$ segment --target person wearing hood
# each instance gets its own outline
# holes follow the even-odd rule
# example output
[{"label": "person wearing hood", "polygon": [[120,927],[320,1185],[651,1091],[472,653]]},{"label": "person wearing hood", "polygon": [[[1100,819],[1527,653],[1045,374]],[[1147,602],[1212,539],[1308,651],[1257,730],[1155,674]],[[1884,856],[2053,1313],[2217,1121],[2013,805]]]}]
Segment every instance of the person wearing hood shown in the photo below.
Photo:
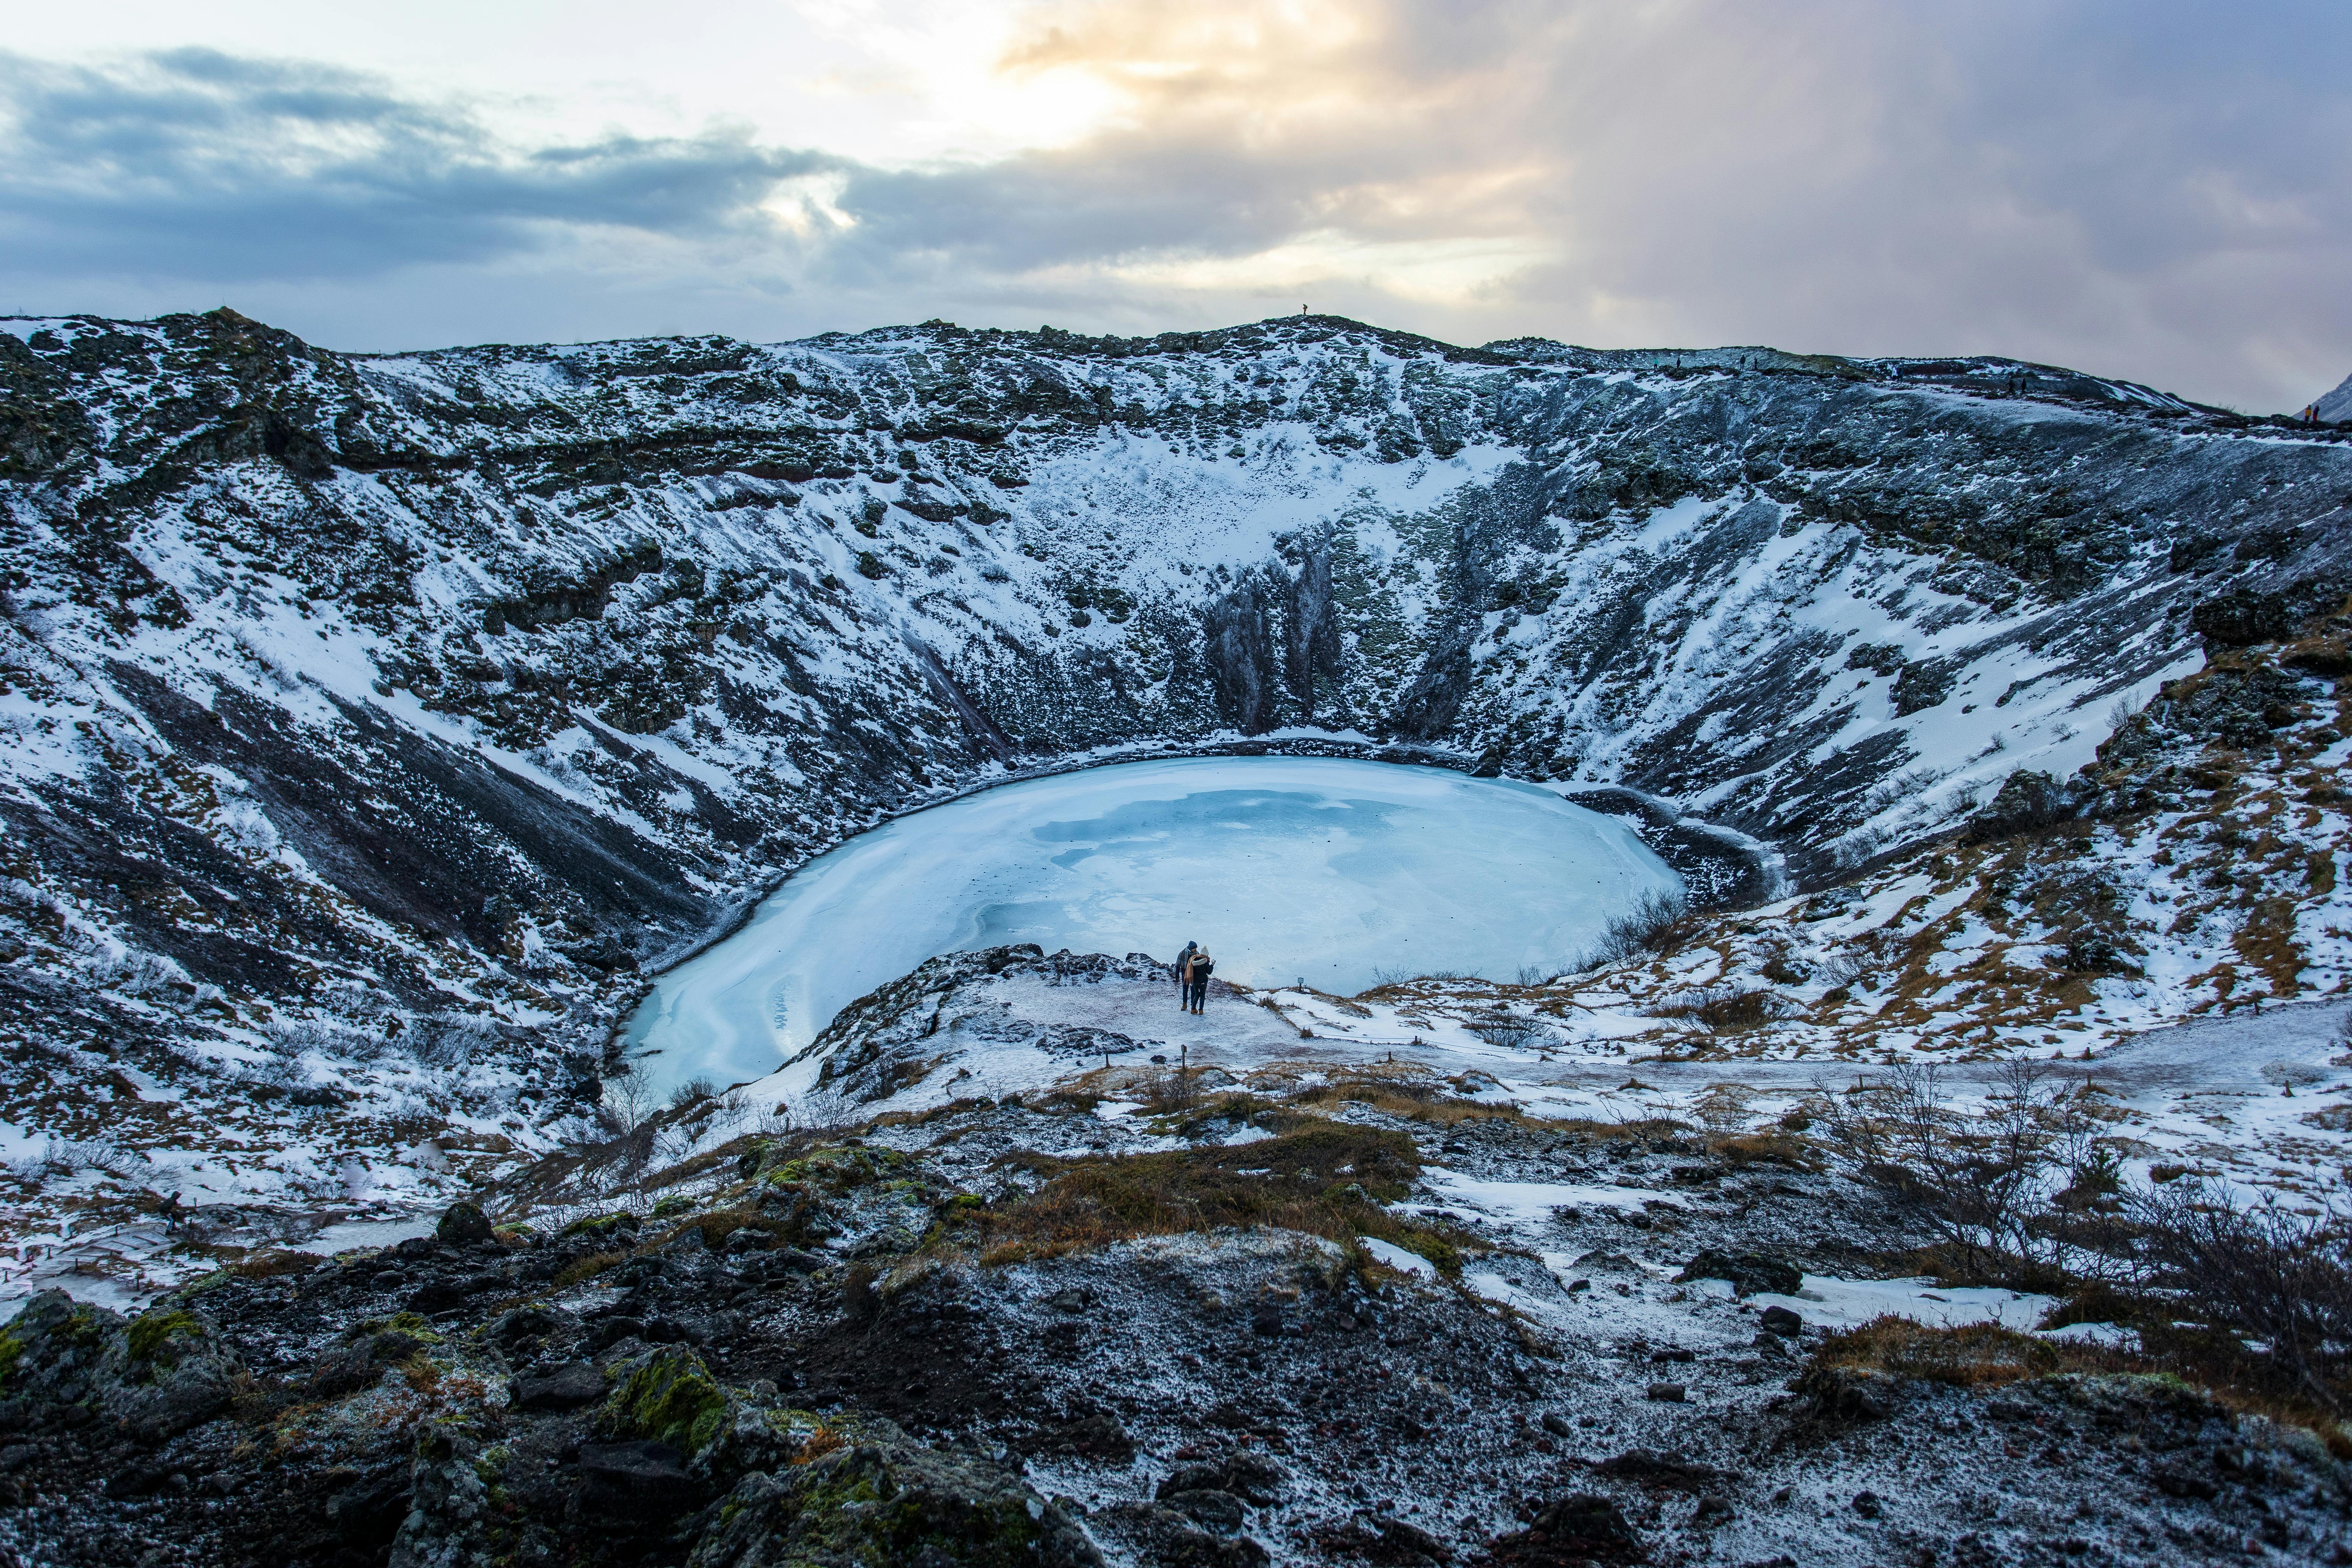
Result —
[{"label": "person wearing hood", "polygon": [[1199,943],[1189,940],[1175,960],[1173,970],[1181,1010],[1186,1005],[1189,983],[1189,967],[1194,954],[1199,949]]},{"label": "person wearing hood", "polygon": [[1190,959],[1187,1005],[1190,1012],[1197,1016],[1202,1012],[1208,983],[1213,969],[1213,961],[1205,947],[1194,950]]}]

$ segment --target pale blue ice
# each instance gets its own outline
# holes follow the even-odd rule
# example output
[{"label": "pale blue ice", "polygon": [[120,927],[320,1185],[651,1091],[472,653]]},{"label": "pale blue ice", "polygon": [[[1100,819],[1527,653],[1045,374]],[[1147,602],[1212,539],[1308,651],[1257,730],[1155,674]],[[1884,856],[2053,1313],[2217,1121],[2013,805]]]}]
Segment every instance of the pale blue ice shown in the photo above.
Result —
[{"label": "pale blue ice", "polygon": [[1190,758],[1107,766],[1006,785],[909,816],[856,837],[795,872],[739,932],[662,976],[628,1028],[649,1077],[665,1087],[700,1076],[724,1085],[764,1076],[811,1042],[844,1005],[941,952],[1010,943],[1170,959],[1190,939],[1211,950],[1219,977],[1258,987],[1305,982],[1326,992],[1352,994],[1391,975],[1452,971],[1509,979],[1524,965],[1557,971],[1588,948],[1608,921],[1646,891],[1680,892],[1679,879],[1619,820],[1570,805],[1544,788],[1437,770],[1331,758]]}]

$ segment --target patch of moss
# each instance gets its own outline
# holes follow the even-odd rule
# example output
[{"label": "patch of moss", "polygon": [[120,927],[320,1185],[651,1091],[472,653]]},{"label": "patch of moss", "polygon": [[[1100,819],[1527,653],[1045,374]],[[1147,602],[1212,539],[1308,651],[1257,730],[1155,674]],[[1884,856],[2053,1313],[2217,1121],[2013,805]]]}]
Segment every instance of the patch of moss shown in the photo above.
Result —
[{"label": "patch of moss", "polygon": [[727,1410],[727,1398],[698,1354],[690,1351],[664,1348],[630,1373],[608,1397],[604,1413],[606,1426],[625,1436],[667,1442],[690,1455],[699,1451],[717,1435]]},{"label": "patch of moss", "polygon": [[26,1349],[24,1342],[14,1334],[0,1330],[0,1388],[5,1387]]},{"label": "patch of moss", "polygon": [[430,1328],[425,1319],[414,1311],[404,1310],[388,1316],[366,1320],[347,1333],[346,1339],[357,1340],[388,1332],[398,1332],[426,1343],[441,1343],[444,1336]]},{"label": "patch of moss", "polygon": [[559,1236],[565,1237],[583,1236],[604,1237],[623,1230],[635,1231],[642,1224],[636,1215],[624,1211],[612,1214],[588,1217],[574,1221],[563,1227]]},{"label": "patch of moss", "polygon": [[79,1348],[89,1348],[100,1344],[105,1337],[104,1324],[96,1309],[85,1305],[76,1304],[52,1331],[53,1336]]},{"label": "patch of moss", "polygon": [[1446,1277],[1459,1276],[1462,1266],[1461,1256],[1457,1248],[1444,1237],[1433,1232],[1417,1227],[1407,1227],[1396,1240],[1396,1245],[1426,1259]]},{"label": "patch of moss", "polygon": [[1296,1131],[1250,1143],[1105,1158],[1066,1159],[1023,1153],[1005,1162],[1048,1179],[1027,1196],[972,1215],[988,1241],[982,1261],[998,1263],[1050,1257],[1142,1235],[1266,1226],[1302,1231],[1349,1246],[1358,1235],[1372,1235],[1410,1247],[1431,1232],[1401,1220],[1381,1205],[1404,1195],[1419,1168],[1414,1145],[1401,1132],[1316,1121]]},{"label": "patch of moss", "polygon": [[776,1188],[809,1184],[835,1194],[892,1178],[915,1162],[913,1156],[900,1151],[864,1147],[833,1147],[816,1149],[769,1170],[761,1180]]},{"label": "patch of moss", "polygon": [[974,1568],[1013,1568],[1036,1561],[1044,1531],[1019,1493],[965,1495],[920,1484],[920,1475],[894,1475],[876,1450],[855,1448],[836,1451],[802,1472],[790,1542],[794,1558],[800,1561],[900,1563],[940,1559]]},{"label": "patch of moss", "polygon": [[552,1279],[552,1287],[559,1290],[566,1289],[626,1260],[628,1254],[608,1250],[575,1259],[562,1268]]},{"label": "patch of moss", "polygon": [[694,1207],[692,1200],[685,1196],[673,1194],[658,1200],[652,1210],[652,1216],[657,1220],[674,1217],[688,1213]]},{"label": "patch of moss", "polygon": [[175,1336],[195,1337],[201,1334],[201,1326],[192,1315],[183,1310],[152,1311],[133,1320],[129,1325],[126,1338],[129,1356],[133,1362],[143,1363],[163,1359],[170,1365],[170,1360],[164,1354],[170,1341]]}]

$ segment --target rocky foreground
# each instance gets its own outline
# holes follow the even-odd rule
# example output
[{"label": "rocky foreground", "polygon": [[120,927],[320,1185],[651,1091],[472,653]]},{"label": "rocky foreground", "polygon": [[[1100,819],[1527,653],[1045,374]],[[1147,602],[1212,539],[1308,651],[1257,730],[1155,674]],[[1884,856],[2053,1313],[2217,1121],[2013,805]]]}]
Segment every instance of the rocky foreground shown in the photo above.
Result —
[{"label": "rocky foreground", "polygon": [[[1810,1282],[1909,1273],[1904,1214],[1786,1128],[1709,1141],[1664,1128],[1544,1122],[1404,1072],[1323,1079],[1277,1101],[1118,1068],[1022,1100],[974,1100],[846,1129],[744,1137],[662,1171],[630,1166],[647,1143],[551,1162],[489,1197],[503,1225],[460,1203],[431,1235],[334,1258],[255,1252],[128,1319],[44,1293],[0,1337],[0,1561],[28,1564],[814,1564],[1696,1563],[2347,1563],[2352,1471],[2310,1431],[2161,1372],[2154,1358],[1986,1323],[1940,1330],[1894,1318],[1834,1334],[1805,1321]],[[1442,1206],[1438,1174],[1454,1184],[1580,1184],[1592,1196],[1515,1226]],[[575,1202],[619,1170],[632,1184],[617,1207]]]}]

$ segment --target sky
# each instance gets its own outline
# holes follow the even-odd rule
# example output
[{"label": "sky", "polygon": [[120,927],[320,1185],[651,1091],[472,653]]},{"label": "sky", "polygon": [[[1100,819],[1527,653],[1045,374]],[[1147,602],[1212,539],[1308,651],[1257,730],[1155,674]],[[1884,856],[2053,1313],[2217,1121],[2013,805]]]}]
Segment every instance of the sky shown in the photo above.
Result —
[{"label": "sky", "polygon": [[352,352],[708,331],[766,341],[928,320],[1130,334],[1212,327],[1310,308],[1467,343],[1531,334],[1605,348],[1749,344],[1853,354],[2002,353],[2129,378],[2253,412],[2299,409],[2352,370],[2352,6],[2284,0],[2234,6],[2162,0],[671,0],[667,6],[594,0],[128,1],[37,7],[17,1],[0,27],[0,312],[137,316],[222,305]]}]

